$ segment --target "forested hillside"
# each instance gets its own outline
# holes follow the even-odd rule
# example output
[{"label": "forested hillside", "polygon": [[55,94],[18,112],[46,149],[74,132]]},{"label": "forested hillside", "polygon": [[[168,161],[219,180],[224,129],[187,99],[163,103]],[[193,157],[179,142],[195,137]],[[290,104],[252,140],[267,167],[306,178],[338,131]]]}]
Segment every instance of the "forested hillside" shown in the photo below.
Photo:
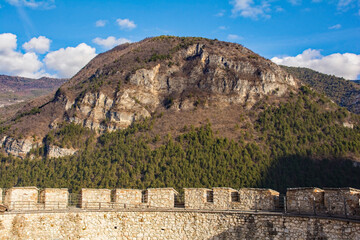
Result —
[{"label": "forested hillside", "polygon": [[[287,187],[312,186],[341,187],[345,186],[360,187],[360,167],[354,167],[352,161],[358,160],[360,155],[360,137],[359,116],[351,114],[344,109],[338,107],[322,96],[312,91],[306,87],[302,87],[300,93],[291,93],[288,101],[275,106],[264,99],[251,109],[256,120],[252,126],[241,128],[241,118],[238,125],[230,127],[238,135],[238,139],[221,138],[221,133],[213,132],[211,122],[203,123],[202,127],[182,126],[182,133],[177,136],[154,134],[154,127],[167,114],[156,114],[146,120],[137,122],[127,129],[104,134],[97,140],[91,132],[76,124],[65,124],[59,129],[48,134],[45,140],[63,146],[74,145],[79,137],[83,138],[79,146],[81,150],[77,155],[55,159],[50,159],[42,156],[46,151],[45,147],[34,150],[30,153],[35,159],[28,157],[24,160],[12,157],[1,156],[0,171],[0,186],[4,187],[34,185],[41,187],[69,187],[71,191],[76,192],[82,187],[101,187],[110,188],[121,187],[132,188],[163,187],[167,186],[177,188],[192,187],[228,186],[233,188],[248,187],[269,187],[284,192]],[[344,127],[343,123],[353,123],[353,128]]]},{"label": "forested hillside", "polygon": [[355,113],[360,114],[360,86],[355,82],[351,81],[331,75],[323,74],[307,68],[289,67],[281,66],[300,80],[305,84],[309,85],[317,91],[326,95],[335,102],[341,106],[346,108],[350,111]]}]

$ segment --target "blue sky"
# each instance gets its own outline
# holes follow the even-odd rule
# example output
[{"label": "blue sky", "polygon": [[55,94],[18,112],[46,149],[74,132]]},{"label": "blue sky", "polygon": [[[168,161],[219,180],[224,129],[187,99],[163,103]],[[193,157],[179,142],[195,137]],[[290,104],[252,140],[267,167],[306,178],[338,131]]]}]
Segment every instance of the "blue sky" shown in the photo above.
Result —
[{"label": "blue sky", "polygon": [[184,0],[180,1],[160,0],[155,1],[147,0],[112,0],[108,1],[84,0],[73,1],[67,0],[0,0],[0,73],[4,74],[37,77],[44,75],[60,77],[70,77],[96,55],[120,43],[138,41],[147,37],[161,35],[198,36],[240,43],[263,56],[283,65],[303,66],[350,79],[358,79],[360,74],[360,0],[222,0]]}]

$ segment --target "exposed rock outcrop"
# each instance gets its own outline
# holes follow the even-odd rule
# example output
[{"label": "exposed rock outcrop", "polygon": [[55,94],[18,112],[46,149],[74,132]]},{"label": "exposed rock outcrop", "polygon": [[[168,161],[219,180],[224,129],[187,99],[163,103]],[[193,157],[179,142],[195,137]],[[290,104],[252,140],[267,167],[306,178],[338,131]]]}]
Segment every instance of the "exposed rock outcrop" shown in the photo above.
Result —
[{"label": "exposed rock outcrop", "polygon": [[[35,115],[27,114],[11,127],[14,132],[19,128],[23,135],[30,136],[34,135],[43,137],[51,129],[56,129],[59,123],[66,121],[76,123],[94,130],[100,133],[106,130],[110,131],[126,128],[138,119],[149,117],[158,110],[163,111],[169,110],[179,111],[192,109],[200,104],[205,108],[224,108],[234,104],[240,105],[249,108],[265,96],[276,96],[280,97],[291,91],[297,91],[298,84],[296,79],[269,60],[265,59],[240,45],[213,40],[197,38],[160,37],[146,39],[137,43],[121,45],[105,53],[99,55],[95,58],[68,82],[58,90],[53,100],[41,107],[41,112]],[[31,143],[13,139],[2,147],[9,153],[26,154],[31,148]],[[65,150],[53,149],[52,154],[60,156],[72,152]]]},{"label": "exposed rock outcrop", "polygon": [[[129,82],[124,88],[106,94],[100,91],[95,93],[89,92],[75,105],[75,115],[68,120],[96,130],[113,130],[126,128],[134,121],[141,118],[149,117],[164,101],[169,96],[176,96],[172,99],[174,103],[172,107],[179,110],[192,108],[195,100],[185,96],[186,92],[197,91],[206,93],[203,102],[210,102],[214,105],[226,106],[230,104],[245,104],[251,106],[259,99],[265,95],[274,95],[281,96],[286,93],[289,89],[297,86],[295,79],[273,63],[264,60],[264,66],[260,66],[256,63],[247,60],[239,61],[233,60],[221,55],[207,52],[204,44],[194,44],[185,49],[174,54],[173,59],[179,64],[170,66],[162,64],[158,64],[148,69],[142,68],[128,75]],[[67,104],[67,109],[71,108]]]},{"label": "exposed rock outcrop", "polygon": [[52,158],[56,158],[66,156],[72,155],[76,153],[78,151],[75,149],[71,149],[63,148],[56,146],[52,146],[52,145],[48,147],[48,157]]},{"label": "exposed rock outcrop", "polygon": [[32,148],[37,146],[38,144],[29,139],[13,139],[15,138],[4,136],[0,142],[0,146],[3,148],[6,153],[22,158],[26,156],[26,155]]}]

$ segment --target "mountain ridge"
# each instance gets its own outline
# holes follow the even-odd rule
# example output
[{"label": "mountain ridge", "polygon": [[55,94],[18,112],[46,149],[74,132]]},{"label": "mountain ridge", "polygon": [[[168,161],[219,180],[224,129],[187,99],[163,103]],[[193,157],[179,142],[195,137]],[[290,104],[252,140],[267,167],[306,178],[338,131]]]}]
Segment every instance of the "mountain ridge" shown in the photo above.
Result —
[{"label": "mountain ridge", "polygon": [[49,100],[38,104],[29,103],[28,110],[20,112],[10,120],[1,124],[0,183],[4,186],[31,185],[53,187],[68,187],[76,192],[82,187],[106,187],[137,188],[170,186],[179,189],[186,186],[201,187],[217,186],[242,187],[268,187],[283,191],[286,187],[297,186],[360,187],[360,167],[360,117],[337,105],[327,97],[315,91],[272,62],[237,44],[201,38],[185,38],[163,36],[146,39],[138,43],[121,45],[95,58],[77,74],[60,88]]},{"label": "mountain ridge", "polygon": [[44,96],[50,93],[55,90],[68,80],[66,79],[60,79],[44,77],[37,79],[28,78],[15,76],[0,75],[0,107],[10,105],[14,103],[17,103],[32,99],[37,97]]},{"label": "mountain ridge", "polygon": [[360,114],[360,85],[354,81],[348,80],[331,75],[324,74],[307,68],[281,66],[285,69],[291,74],[296,77],[305,84],[310,86],[317,91],[326,95],[335,102],[341,106],[346,108],[353,113]]},{"label": "mountain ridge", "polygon": [[[27,152],[31,144],[42,144],[32,140],[34,135],[38,139],[42,139],[51,129],[55,128],[64,121],[76,123],[100,132],[126,128],[137,120],[150,117],[158,111],[166,111],[170,110],[187,111],[201,106],[206,108],[217,107],[224,108],[234,104],[251,108],[257,101],[265,96],[272,96],[279,97],[297,89],[297,81],[289,74],[273,63],[238,44],[200,38],[183,38],[166,36],[145,39],[136,43],[121,45],[96,57],[72,78],[58,89],[52,100],[40,106],[36,106],[12,119],[7,122],[11,138],[3,140],[3,144],[8,146],[14,144],[14,139],[25,138]],[[24,145],[24,141],[15,145]]]}]

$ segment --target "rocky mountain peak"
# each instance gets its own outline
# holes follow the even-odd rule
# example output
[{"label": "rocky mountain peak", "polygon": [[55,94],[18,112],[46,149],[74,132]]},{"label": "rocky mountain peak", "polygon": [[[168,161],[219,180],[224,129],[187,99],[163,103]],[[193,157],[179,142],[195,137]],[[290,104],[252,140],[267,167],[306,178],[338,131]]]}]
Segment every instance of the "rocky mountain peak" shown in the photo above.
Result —
[{"label": "rocky mountain peak", "polygon": [[[157,111],[184,111],[191,110],[197,107],[210,108],[223,108],[233,105],[242,105],[248,109],[265,96],[276,96],[280,97],[290,91],[296,91],[298,84],[297,80],[274,63],[254,53],[248,49],[238,44],[200,38],[185,38],[166,36],[145,39],[136,43],[120,45],[109,51],[99,55],[92,60],[78,73],[58,90],[53,100],[41,106],[37,106],[39,110],[36,114],[25,114],[9,127],[14,133],[20,130],[23,136],[30,136],[34,135],[42,137],[51,129],[56,128],[58,124],[64,121],[77,123],[100,132],[107,130],[111,131],[128,127],[136,120],[149,117]],[[5,138],[3,142],[10,142]]]}]

